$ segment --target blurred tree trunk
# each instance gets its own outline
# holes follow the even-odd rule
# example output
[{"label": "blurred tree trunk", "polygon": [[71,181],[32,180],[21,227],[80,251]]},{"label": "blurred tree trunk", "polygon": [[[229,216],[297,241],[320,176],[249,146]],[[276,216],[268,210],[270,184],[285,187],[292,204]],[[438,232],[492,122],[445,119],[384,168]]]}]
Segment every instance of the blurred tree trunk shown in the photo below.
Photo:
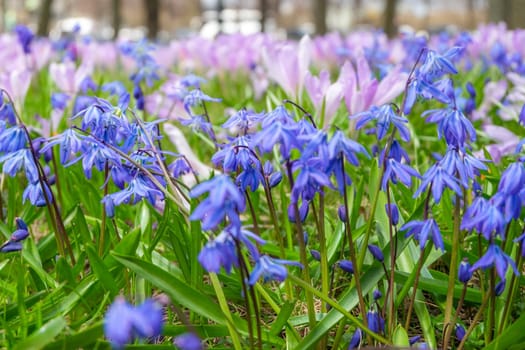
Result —
[{"label": "blurred tree trunk", "polygon": [[259,4],[261,16],[260,19],[261,32],[265,33],[265,25],[267,17],[268,7],[268,0],[259,0]]},{"label": "blurred tree trunk", "polygon": [[361,19],[362,4],[362,0],[355,0],[354,3],[354,15],[353,13],[354,24],[359,24]]},{"label": "blurred tree trunk", "polygon": [[476,25],[476,20],[475,7],[474,0],[467,0],[467,7],[468,21],[468,25],[470,29],[474,29]]},{"label": "blurred tree trunk", "polygon": [[51,11],[53,0],[43,0],[39,11],[37,34],[40,36],[47,36],[49,33],[49,27],[51,16]]},{"label": "blurred tree trunk", "polygon": [[112,16],[113,14],[112,23],[114,31],[113,34],[113,39],[117,39],[121,25],[121,0],[112,0]]},{"label": "blurred tree trunk", "polygon": [[386,3],[384,13],[384,30],[388,37],[392,37],[396,35],[397,31],[397,29],[394,22],[396,14],[397,0],[386,0]]},{"label": "blurred tree trunk", "polygon": [[498,22],[503,21],[508,22],[509,18],[508,17],[508,10],[510,7],[510,0],[489,0],[489,20],[492,22]]},{"label": "blurred tree trunk", "polygon": [[2,24],[0,28],[1,31],[4,32],[7,30],[6,19],[7,7],[6,0],[0,0],[0,9]]},{"label": "blurred tree trunk", "polygon": [[327,31],[326,19],[327,7],[327,1],[325,0],[314,0],[314,7],[313,5],[314,13],[314,18],[315,28],[316,34],[324,35]]},{"label": "blurred tree trunk", "polygon": [[160,4],[160,0],[143,0],[146,10],[146,16],[147,34],[148,38],[152,40],[156,39],[159,29],[159,22]]}]

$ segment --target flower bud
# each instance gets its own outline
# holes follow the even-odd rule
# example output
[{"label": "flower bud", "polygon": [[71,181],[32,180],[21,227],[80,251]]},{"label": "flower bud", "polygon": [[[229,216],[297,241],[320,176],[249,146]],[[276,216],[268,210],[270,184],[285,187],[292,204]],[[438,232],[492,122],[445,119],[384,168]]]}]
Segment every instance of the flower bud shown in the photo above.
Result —
[{"label": "flower bud", "polygon": [[369,250],[376,260],[377,260],[382,263],[384,260],[384,256],[381,250],[378,246],[371,244],[369,244],[368,247]]},{"label": "flower bud", "polygon": [[385,205],[385,209],[387,214],[390,218],[392,223],[394,226],[398,224],[399,220],[399,212],[397,206],[393,203],[389,204],[391,205],[387,204]]},{"label": "flower bud", "polygon": [[270,188],[273,188],[277,186],[282,180],[282,173],[280,172],[276,172],[272,174],[271,175],[269,178],[269,184]]},{"label": "flower bud", "polygon": [[338,208],[338,216],[339,218],[342,222],[346,222],[347,220],[346,207],[344,205],[340,205]]},{"label": "flower bud", "polygon": [[319,251],[314,249],[312,249],[311,248],[310,253],[314,260],[319,261],[321,260],[321,256]]},{"label": "flower bud", "polygon": [[458,324],[456,324],[455,331],[456,339],[457,337],[458,341],[462,341],[466,334],[466,330],[465,329],[462,325]]},{"label": "flower bud", "polygon": [[468,264],[468,259],[464,259],[460,264],[458,271],[458,278],[460,282],[465,283],[466,283],[471,279],[472,275],[471,267],[469,263]]},{"label": "flower bud", "polygon": [[505,280],[501,280],[495,287],[495,288],[494,292],[496,296],[500,296],[503,292],[505,289],[506,285],[506,281]]},{"label": "flower bud", "polygon": [[359,348],[360,345],[363,337],[362,330],[359,328],[357,328],[354,333],[349,344],[348,349],[347,347],[348,350],[355,349]]},{"label": "flower bud", "polygon": [[344,271],[350,273],[354,273],[353,265],[351,261],[347,260],[341,260],[338,262],[338,266]]},{"label": "flower bud", "polygon": [[374,301],[375,301],[379,300],[382,296],[381,290],[380,292],[378,289],[375,289],[373,292],[373,297]]}]

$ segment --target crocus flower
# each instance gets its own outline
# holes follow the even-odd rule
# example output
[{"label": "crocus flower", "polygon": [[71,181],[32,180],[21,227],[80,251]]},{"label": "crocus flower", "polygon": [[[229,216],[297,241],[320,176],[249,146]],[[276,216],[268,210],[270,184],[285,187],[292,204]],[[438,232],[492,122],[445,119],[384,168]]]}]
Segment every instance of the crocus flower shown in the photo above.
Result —
[{"label": "crocus flower", "polygon": [[200,350],[204,349],[202,342],[202,341],[195,333],[189,332],[180,335],[176,337],[175,338],[173,342],[175,346],[181,350]]}]

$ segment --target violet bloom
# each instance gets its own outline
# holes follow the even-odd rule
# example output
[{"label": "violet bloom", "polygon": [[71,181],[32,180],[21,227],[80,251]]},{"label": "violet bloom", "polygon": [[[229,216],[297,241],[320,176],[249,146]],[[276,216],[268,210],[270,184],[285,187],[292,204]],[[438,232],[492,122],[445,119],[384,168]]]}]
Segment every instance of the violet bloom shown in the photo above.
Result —
[{"label": "violet bloom", "polygon": [[163,316],[162,309],[153,301],[149,299],[137,307],[134,307],[126,302],[123,297],[119,297],[115,301],[109,308],[105,315],[104,324],[104,331],[105,335],[110,341],[113,347],[117,349],[121,349],[133,342],[135,338],[147,338],[159,336],[162,332],[163,320]]},{"label": "violet bloom", "polygon": [[17,36],[19,42],[22,47],[25,54],[27,54],[31,53],[31,42],[33,41],[34,37],[34,33],[27,26],[21,25],[17,25],[14,29],[15,32]]},{"label": "violet bloom", "polygon": [[516,275],[519,276],[519,273],[515,264],[511,257],[506,254],[502,251],[500,247],[494,244],[490,244],[486,252],[477,262],[473,264],[470,270],[472,272],[478,269],[482,269],[485,270],[491,267],[495,267],[497,273],[501,280],[506,280],[505,274],[509,266],[510,265]]},{"label": "violet bloom", "polygon": [[204,349],[202,342],[202,341],[195,333],[189,332],[180,335],[176,337],[175,338],[173,342],[175,346],[181,350],[200,350]]},{"label": "violet bloom", "polygon": [[262,277],[264,282],[273,281],[282,282],[287,278],[288,272],[284,265],[291,265],[303,268],[300,263],[286,260],[272,258],[266,255],[259,256],[259,258],[251,274],[250,275],[248,283],[253,286],[257,282],[260,277]]},{"label": "violet bloom", "polygon": [[190,216],[190,220],[201,220],[203,230],[210,230],[216,228],[224,218],[228,218],[230,222],[237,227],[240,227],[240,222],[239,213],[244,211],[245,207],[244,197],[237,187],[227,175],[219,175],[206,182],[201,183],[191,190],[190,195],[193,199],[207,192],[209,196],[198,205]]},{"label": "violet bloom", "polygon": [[347,349],[349,350],[353,349],[357,349],[359,348],[363,338],[363,333],[361,329],[357,327],[351,339]]},{"label": "violet bloom", "polygon": [[424,250],[428,238],[431,238],[434,245],[437,249],[444,251],[444,245],[439,228],[435,220],[431,218],[424,221],[411,221],[407,223],[400,228],[401,231],[407,231],[405,237],[413,236],[417,240],[419,241],[421,250]]}]

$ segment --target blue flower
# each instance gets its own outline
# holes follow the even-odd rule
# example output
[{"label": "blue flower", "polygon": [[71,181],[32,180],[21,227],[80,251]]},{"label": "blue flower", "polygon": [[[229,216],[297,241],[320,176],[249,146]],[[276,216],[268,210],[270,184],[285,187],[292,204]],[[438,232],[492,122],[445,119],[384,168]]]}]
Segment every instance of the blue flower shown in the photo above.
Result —
[{"label": "blue flower", "polygon": [[462,341],[466,334],[466,330],[465,329],[462,325],[458,324],[456,324],[455,331],[456,339],[457,337],[458,341]]},{"label": "blue flower", "polygon": [[251,274],[250,275],[248,283],[253,286],[262,276],[264,282],[273,281],[281,282],[285,280],[288,274],[287,270],[283,265],[290,265],[297,266],[302,268],[302,265],[300,263],[286,260],[276,259],[270,257],[266,255],[259,256],[259,258]]},{"label": "blue flower", "polygon": [[14,30],[17,36],[19,42],[25,54],[29,54],[31,51],[31,42],[33,41],[34,37],[34,33],[26,26],[22,25],[19,25],[15,26]]},{"label": "blue flower", "polygon": [[187,111],[189,115],[193,115],[190,108],[198,105],[202,103],[203,102],[220,102],[223,100],[219,98],[214,98],[209,96],[205,94],[199,89],[195,89],[190,91],[185,95],[183,102],[184,107],[186,111]]},{"label": "blue flower", "polygon": [[357,327],[351,339],[347,349],[349,350],[353,349],[357,349],[359,348],[363,338],[363,333],[361,329]]},{"label": "blue flower", "polygon": [[249,187],[253,193],[256,191],[260,184],[264,182],[264,178],[260,171],[254,167],[251,166],[246,168],[237,176],[236,181],[237,184],[242,191],[246,191]]},{"label": "blue flower", "polygon": [[163,316],[162,309],[153,301],[149,299],[137,307],[134,307],[126,302],[121,296],[115,300],[106,313],[104,320],[104,331],[105,335],[110,341],[113,347],[119,349],[124,348],[126,344],[132,343],[135,338],[145,338],[156,337],[160,335],[162,331],[163,321]]},{"label": "blue flower", "polygon": [[421,66],[419,67],[418,72],[420,76],[424,76],[426,80],[433,80],[445,74],[456,74],[458,72],[452,63],[451,59],[462,51],[462,47],[453,47],[443,54],[439,54],[433,50],[427,49],[425,53],[424,60]]},{"label": "blue flower", "polygon": [[350,260],[341,260],[337,262],[337,266],[344,271],[352,274],[354,273],[354,269],[353,264]]},{"label": "blue flower", "polygon": [[48,139],[48,143],[42,147],[41,151],[44,152],[48,150],[54,146],[58,144],[59,146],[59,152],[60,162],[63,164],[67,163],[72,153],[76,153],[81,151],[84,137],[80,135],[73,129],[66,129],[64,132],[56,136],[54,136]]},{"label": "blue flower", "polygon": [[387,204],[389,203],[385,204],[385,210],[391,221],[394,226],[398,224],[399,222],[399,212],[397,206],[393,203]]},{"label": "blue flower", "polygon": [[27,145],[27,141],[28,141],[26,133],[23,128],[19,126],[15,126],[5,129],[4,130],[3,125],[0,129],[0,152],[13,152],[19,150],[23,148]]},{"label": "blue flower", "polygon": [[[322,191],[322,187],[332,187],[329,177],[322,171],[322,160],[318,158],[311,158],[306,161],[298,160],[294,165],[294,170],[298,168],[300,169],[293,186],[291,197],[292,203],[297,203],[301,194],[304,200],[310,200],[314,197],[311,194]],[[312,198],[308,197],[312,196]]]},{"label": "blue flower", "polygon": [[3,167],[2,171],[7,174],[13,177],[21,170],[24,169],[26,176],[29,181],[33,183],[38,181],[39,177],[38,170],[30,150],[26,148],[22,148],[22,149],[12,152],[6,154],[0,157],[0,164],[3,163]]},{"label": "blue flower", "polygon": [[469,260],[465,258],[460,264],[459,268],[458,269],[458,280],[463,283],[467,283],[471,278],[472,276],[471,266],[468,261]]},{"label": "blue flower", "polygon": [[253,111],[242,109],[232,115],[222,126],[224,128],[230,128],[234,127],[239,130],[245,135],[249,129],[255,126],[256,123],[260,121],[263,117],[265,113],[256,113]]},{"label": "blue flower", "polygon": [[459,147],[459,148],[463,150],[467,141],[474,142],[476,139],[476,132],[471,122],[461,111],[454,107],[449,107],[442,109],[437,109],[425,111],[422,115],[427,117],[425,121],[438,124],[438,137],[440,138],[444,137],[448,145]]},{"label": "blue flower", "polygon": [[51,104],[53,109],[62,110],[66,108],[68,100],[71,98],[68,94],[60,92],[56,92],[51,95]]},{"label": "blue flower", "polygon": [[250,139],[246,136],[240,136],[235,139],[228,145],[216,152],[212,157],[212,162],[217,166],[221,165],[225,172],[231,172],[239,170],[237,169],[244,170],[255,166],[259,167],[259,160],[251,149],[250,144]]},{"label": "blue flower", "polygon": [[338,158],[341,153],[351,165],[359,166],[359,162],[356,156],[357,153],[363,154],[369,157],[369,155],[365,148],[360,144],[346,137],[342,131],[338,130],[334,132],[328,144],[328,150],[330,158]]},{"label": "blue flower", "polygon": [[369,329],[373,332],[379,334],[384,332],[385,328],[385,322],[383,318],[374,310],[370,310],[372,311],[367,312],[367,324]]},{"label": "blue flower", "polygon": [[185,157],[177,157],[168,167],[168,169],[175,178],[179,178],[183,175],[190,173],[192,169]]},{"label": "blue flower", "polygon": [[398,180],[406,186],[410,188],[412,181],[412,177],[420,178],[421,177],[416,170],[411,167],[407,165],[397,161],[393,158],[388,158],[385,163],[385,168],[381,184],[381,189],[385,192],[388,181],[391,180],[395,184]]},{"label": "blue flower", "polygon": [[290,156],[291,148],[299,148],[300,146],[297,136],[298,129],[296,124],[287,124],[277,121],[276,122],[263,127],[253,138],[253,145],[258,147],[262,153],[268,153],[272,152],[275,145],[280,144],[282,156],[287,160]]},{"label": "blue flower", "polygon": [[506,227],[506,221],[504,216],[498,208],[490,202],[479,200],[474,203],[471,206],[465,213],[462,220],[461,227],[462,229],[469,230],[477,229],[479,233],[483,234],[486,239],[490,240],[493,234],[503,235]]},{"label": "blue flower", "polygon": [[410,139],[410,133],[407,126],[408,120],[405,118],[398,116],[394,110],[392,104],[386,104],[380,107],[373,106],[369,111],[359,113],[351,117],[353,119],[359,118],[356,124],[356,129],[359,130],[372,120],[376,120],[376,134],[379,141],[384,138],[389,130],[391,123],[399,132],[402,140],[408,142]]},{"label": "blue flower", "polygon": [[216,228],[224,218],[228,217],[231,223],[240,228],[239,213],[245,210],[245,203],[243,195],[229,177],[225,175],[219,175],[206,182],[199,184],[190,191],[190,196],[194,198],[208,192],[208,197],[198,205],[190,216],[190,220],[201,220],[203,230],[210,230]]},{"label": "blue flower", "polygon": [[188,119],[180,119],[180,123],[185,126],[189,126],[194,133],[200,131],[202,132],[213,140],[215,139],[213,128],[210,122],[208,122],[204,116],[200,115],[195,115]]},{"label": "blue flower", "polygon": [[508,166],[502,174],[499,183],[498,188],[498,192],[502,192],[507,195],[516,194],[524,187],[525,183],[525,168],[521,162],[514,162]]},{"label": "blue flower", "polygon": [[46,198],[50,201],[53,199],[52,195],[51,190],[44,181],[43,184],[45,191],[45,196],[42,188],[42,184],[37,180],[36,182],[30,183],[27,186],[22,195],[23,202],[29,200],[31,204],[38,207],[42,207],[47,205]]},{"label": "blue flower", "polygon": [[0,130],[4,130],[6,126],[4,121],[6,121],[11,125],[15,125],[16,123],[16,116],[15,112],[11,103],[4,102],[2,96],[2,92],[0,92],[0,120],[1,124],[0,126]]},{"label": "blue flower", "polygon": [[405,237],[413,236],[417,241],[418,239],[420,245],[420,249],[423,250],[430,235],[435,247],[444,251],[444,245],[439,228],[435,220],[431,218],[424,221],[416,221],[418,220],[411,221],[403,225],[400,230],[403,231],[407,231]]},{"label": "blue flower", "polygon": [[375,245],[371,244],[369,244],[368,247],[368,249],[373,256],[376,260],[382,263],[384,261],[384,257],[383,253],[379,247]]},{"label": "blue flower", "polygon": [[439,202],[446,186],[451,189],[460,197],[463,195],[461,187],[460,187],[457,179],[446,170],[440,163],[436,163],[430,168],[427,171],[423,176],[421,185],[420,186],[415,193],[414,197],[419,196],[431,184],[432,195],[436,203],[440,203]]},{"label": "blue flower", "polygon": [[506,279],[505,275],[509,265],[510,265],[516,275],[519,276],[519,273],[515,264],[511,257],[506,254],[502,251],[500,247],[494,244],[490,244],[485,254],[476,262],[472,266],[470,270],[472,272],[478,269],[482,269],[485,270],[489,268],[494,266],[496,269],[496,271],[501,280],[505,280]]},{"label": "blue flower", "polygon": [[189,332],[180,335],[176,337],[175,338],[173,342],[175,346],[176,346],[181,350],[203,350],[204,348],[201,340],[195,333]]}]

